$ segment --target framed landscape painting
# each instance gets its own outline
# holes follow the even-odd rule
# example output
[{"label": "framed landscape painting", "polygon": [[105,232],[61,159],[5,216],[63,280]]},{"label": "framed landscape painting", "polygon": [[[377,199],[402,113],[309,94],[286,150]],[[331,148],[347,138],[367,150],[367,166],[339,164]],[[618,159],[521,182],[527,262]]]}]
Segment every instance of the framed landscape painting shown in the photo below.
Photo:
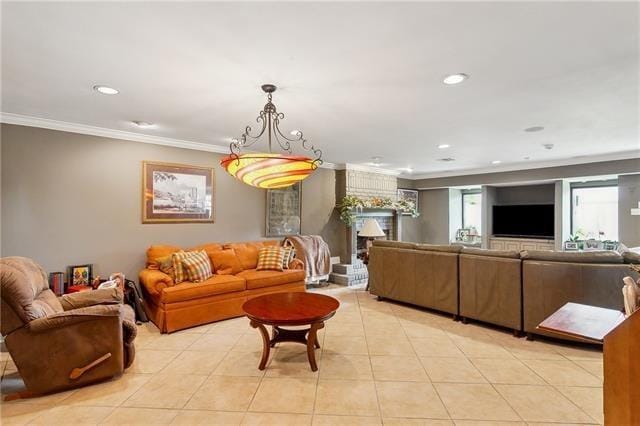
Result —
[{"label": "framed landscape painting", "polygon": [[212,168],[175,164],[143,161],[143,180],[142,223],[173,223],[196,222],[210,223],[214,222],[214,196],[213,192],[214,184],[214,169]]},{"label": "framed landscape painting", "polygon": [[298,235],[301,231],[301,183],[297,183],[291,186],[283,188],[267,190],[266,223],[266,237],[279,237],[291,235]]},{"label": "framed landscape painting", "polygon": [[[398,189],[397,192],[397,196],[399,201],[404,200],[412,202],[416,209],[418,208],[418,192],[417,190],[405,189]],[[402,211],[402,215],[408,215],[411,213],[403,212]]]}]

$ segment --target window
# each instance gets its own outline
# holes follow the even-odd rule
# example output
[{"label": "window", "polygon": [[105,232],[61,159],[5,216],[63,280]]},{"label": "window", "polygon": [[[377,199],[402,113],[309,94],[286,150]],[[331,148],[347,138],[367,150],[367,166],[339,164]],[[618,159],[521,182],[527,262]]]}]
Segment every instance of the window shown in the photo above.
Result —
[{"label": "window", "polygon": [[478,235],[482,235],[481,220],[481,202],[482,196],[480,192],[476,191],[462,191],[462,226],[467,229],[472,227],[476,229]]},{"label": "window", "polygon": [[613,184],[604,182],[602,184],[589,186],[589,183],[581,184],[574,184],[571,188],[571,235],[578,235],[580,239],[618,240],[618,190],[617,183]]}]

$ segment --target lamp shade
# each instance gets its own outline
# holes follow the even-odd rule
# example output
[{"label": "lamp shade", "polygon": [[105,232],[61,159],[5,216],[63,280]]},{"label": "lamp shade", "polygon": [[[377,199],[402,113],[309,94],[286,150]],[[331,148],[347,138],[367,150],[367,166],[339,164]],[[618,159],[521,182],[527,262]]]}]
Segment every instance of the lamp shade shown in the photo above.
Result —
[{"label": "lamp shade", "polygon": [[221,164],[229,174],[247,184],[256,187],[266,189],[271,189],[287,187],[299,182],[308,177],[311,173],[317,169],[317,162],[307,157],[280,154],[248,153],[239,155],[229,155],[221,160]]},{"label": "lamp shade", "polygon": [[358,234],[358,236],[371,238],[376,237],[382,237],[386,235],[379,225],[375,219],[366,219],[361,230]]}]

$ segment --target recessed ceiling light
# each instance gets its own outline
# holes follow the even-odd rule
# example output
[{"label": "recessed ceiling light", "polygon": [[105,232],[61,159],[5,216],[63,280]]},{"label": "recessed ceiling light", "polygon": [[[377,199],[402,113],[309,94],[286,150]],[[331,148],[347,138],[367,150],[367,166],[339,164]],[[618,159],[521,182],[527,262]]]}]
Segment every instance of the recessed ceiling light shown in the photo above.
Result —
[{"label": "recessed ceiling light", "polygon": [[136,126],[140,128],[148,128],[153,126],[153,123],[146,122],[144,121],[132,121],[132,123]]},{"label": "recessed ceiling light", "polygon": [[526,132],[538,132],[544,130],[544,127],[542,126],[534,126],[523,129]]},{"label": "recessed ceiling light", "polygon": [[501,162],[501,160],[495,160],[490,163],[492,164],[500,164]]},{"label": "recessed ceiling light", "polygon": [[437,161],[446,162],[451,162],[456,160],[454,158],[446,157],[448,158],[443,158],[437,159]]},{"label": "recessed ceiling light", "polygon": [[450,147],[450,145],[448,144],[441,144],[437,146],[440,149],[445,149]]},{"label": "recessed ceiling light", "polygon": [[102,94],[109,95],[114,95],[119,93],[119,90],[118,90],[114,88],[102,85],[94,85],[92,89]]},{"label": "recessed ceiling light", "polygon": [[469,78],[470,77],[466,74],[462,73],[455,73],[457,74],[452,74],[445,77],[443,81],[443,83],[449,85],[453,85],[458,84]]}]

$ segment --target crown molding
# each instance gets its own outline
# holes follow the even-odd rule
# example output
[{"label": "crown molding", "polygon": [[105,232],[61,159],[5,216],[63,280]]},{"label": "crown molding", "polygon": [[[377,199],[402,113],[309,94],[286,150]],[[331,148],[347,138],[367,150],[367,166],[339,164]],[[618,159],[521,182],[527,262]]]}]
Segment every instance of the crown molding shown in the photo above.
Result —
[{"label": "crown molding", "polygon": [[[94,136],[116,139],[188,149],[225,154],[229,154],[229,148],[211,144],[200,142],[184,140],[124,131],[75,123],[42,118],[10,113],[0,112],[0,123],[34,127]],[[345,167],[342,165],[328,162],[324,162],[320,167],[321,168],[337,170]]]},{"label": "crown molding", "polygon": [[228,153],[228,148],[223,147],[206,143],[163,137],[100,127],[62,121],[41,118],[9,113],[0,112],[0,122],[10,124],[42,128],[81,134],[124,140],[152,144],[219,153]]},{"label": "crown molding", "polygon": [[417,180],[439,178],[463,176],[480,174],[495,173],[535,169],[582,164],[631,159],[640,158],[640,151],[624,151],[622,152],[590,156],[582,156],[578,158],[573,158],[553,160],[547,161],[507,164],[499,166],[471,169],[458,170],[447,172],[440,172],[411,175],[402,174],[400,177],[412,180]]}]

